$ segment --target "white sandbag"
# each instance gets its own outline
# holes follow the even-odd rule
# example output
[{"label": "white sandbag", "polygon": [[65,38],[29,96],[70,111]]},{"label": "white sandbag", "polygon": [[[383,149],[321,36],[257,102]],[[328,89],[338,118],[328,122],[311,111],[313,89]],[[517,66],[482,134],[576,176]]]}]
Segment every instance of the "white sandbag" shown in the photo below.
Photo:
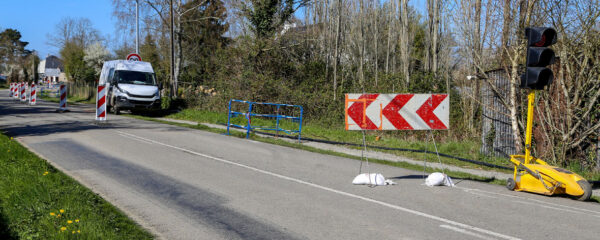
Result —
[{"label": "white sandbag", "polygon": [[353,184],[358,185],[375,185],[379,186],[384,185],[396,185],[393,181],[385,179],[382,174],[378,173],[374,173],[368,174],[369,173],[364,173],[356,176],[352,182]]},{"label": "white sandbag", "polygon": [[439,172],[435,172],[433,173],[432,173],[426,178],[425,183],[428,186],[442,186],[442,185],[454,187],[455,186],[451,179],[451,178],[444,174]]}]

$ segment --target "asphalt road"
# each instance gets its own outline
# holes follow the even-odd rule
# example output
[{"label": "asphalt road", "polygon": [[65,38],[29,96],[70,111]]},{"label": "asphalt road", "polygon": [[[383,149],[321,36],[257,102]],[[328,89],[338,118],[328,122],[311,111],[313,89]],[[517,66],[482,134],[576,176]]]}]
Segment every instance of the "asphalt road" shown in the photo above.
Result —
[{"label": "asphalt road", "polygon": [[8,92],[3,89],[0,93],[0,128],[68,174],[104,197],[160,238],[169,239],[480,239],[597,239],[600,232],[600,204],[576,201],[565,197],[549,197],[526,193],[508,191],[502,186],[478,182],[456,179],[457,187],[426,187],[421,172],[381,165],[371,164],[370,169],[392,179],[398,185],[377,187],[355,186],[350,183],[358,173],[359,161],[320,154],[207,132],[117,116],[109,115],[109,124],[100,126],[94,123],[94,109],[72,107],[69,113],[56,113],[57,103],[42,103],[34,107],[17,103],[7,98]]}]

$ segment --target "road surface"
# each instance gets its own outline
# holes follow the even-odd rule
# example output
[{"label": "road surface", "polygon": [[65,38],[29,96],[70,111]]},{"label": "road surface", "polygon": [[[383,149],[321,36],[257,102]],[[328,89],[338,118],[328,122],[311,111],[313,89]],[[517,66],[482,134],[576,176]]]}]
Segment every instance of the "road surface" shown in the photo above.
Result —
[{"label": "road surface", "polygon": [[452,239],[597,239],[600,232],[600,204],[576,201],[565,197],[548,197],[528,193],[512,192],[501,186],[479,182],[456,179],[457,187],[426,187],[421,172],[381,165],[371,164],[369,169],[395,181],[398,185],[373,187],[351,185],[351,180],[357,175],[360,163],[355,160],[315,153],[207,132],[118,116],[109,115],[109,124],[101,126],[94,124],[94,108],[70,107],[72,111],[67,113],[56,113],[57,104],[40,102],[36,107],[17,103],[7,98],[8,92],[3,89],[0,93],[0,129],[17,138],[20,142],[124,211],[132,218],[162,239]]}]

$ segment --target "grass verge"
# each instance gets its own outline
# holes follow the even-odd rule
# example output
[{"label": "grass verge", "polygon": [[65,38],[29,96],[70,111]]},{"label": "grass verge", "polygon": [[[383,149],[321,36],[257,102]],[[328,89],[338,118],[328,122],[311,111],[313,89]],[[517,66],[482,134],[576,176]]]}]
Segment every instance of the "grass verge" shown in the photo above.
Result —
[{"label": "grass verge", "polygon": [[[70,96],[68,97],[67,98],[67,103],[71,104],[76,103],[91,104],[95,104],[95,99],[93,98],[87,99],[89,98],[85,98],[74,96]],[[60,102],[60,99],[56,97],[42,96],[39,98],[45,101],[53,102],[57,103]]]},{"label": "grass verge", "polygon": [[0,135],[0,239],[153,239],[152,235],[131,220],[123,213],[99,196],[80,184],[70,177],[59,171],[15,141],[3,134]]}]

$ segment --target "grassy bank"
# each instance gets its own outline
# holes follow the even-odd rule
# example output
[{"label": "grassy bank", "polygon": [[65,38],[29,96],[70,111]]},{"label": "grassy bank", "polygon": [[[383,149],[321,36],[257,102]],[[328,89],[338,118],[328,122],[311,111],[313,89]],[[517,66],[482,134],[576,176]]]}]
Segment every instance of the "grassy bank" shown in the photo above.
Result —
[{"label": "grassy bank", "polygon": [[151,235],[113,206],[91,191],[63,173],[52,167],[49,163],[33,154],[14,140],[0,133],[0,239],[152,239]]},{"label": "grassy bank", "polygon": [[[67,103],[69,104],[78,103],[91,104],[95,104],[95,99],[93,98],[88,99],[88,98],[74,96],[71,96],[67,97]],[[39,98],[45,101],[54,102],[58,103],[60,100],[58,97],[43,96]]]}]

